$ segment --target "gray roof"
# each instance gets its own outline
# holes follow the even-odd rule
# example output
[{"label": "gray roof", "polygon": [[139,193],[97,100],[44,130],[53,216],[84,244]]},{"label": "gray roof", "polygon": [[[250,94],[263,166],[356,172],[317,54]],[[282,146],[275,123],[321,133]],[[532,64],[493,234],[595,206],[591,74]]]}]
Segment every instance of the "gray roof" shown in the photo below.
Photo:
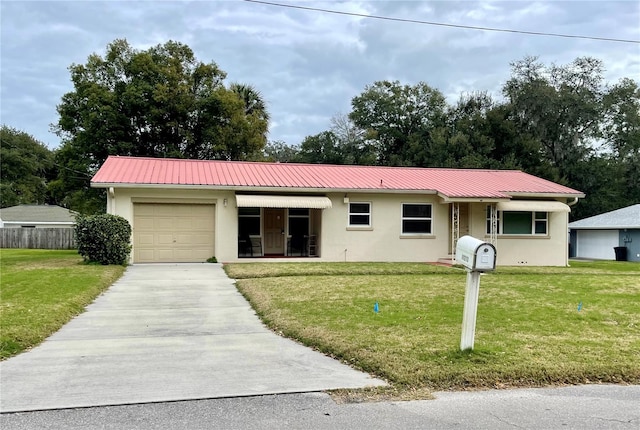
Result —
[{"label": "gray roof", "polygon": [[573,222],[568,225],[570,229],[623,229],[625,228],[640,229],[640,204],[637,204],[630,206],[584,219]]},{"label": "gray roof", "polygon": [[75,222],[75,212],[69,210],[55,205],[19,205],[0,209],[0,219],[4,222],[30,222],[34,223],[43,222],[49,222],[64,223]]}]

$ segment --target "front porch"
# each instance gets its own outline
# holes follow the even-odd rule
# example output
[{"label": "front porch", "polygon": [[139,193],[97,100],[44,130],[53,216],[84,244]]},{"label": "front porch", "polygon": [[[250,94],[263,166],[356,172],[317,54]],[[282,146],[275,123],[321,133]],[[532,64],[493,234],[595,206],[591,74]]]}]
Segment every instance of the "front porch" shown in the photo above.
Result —
[{"label": "front porch", "polygon": [[301,258],[320,257],[320,249],[321,209],[305,208],[238,207],[238,258],[285,258],[289,260],[296,257]]},{"label": "front porch", "polygon": [[317,241],[317,235],[291,235],[286,238],[286,245],[283,253],[278,250],[267,253],[264,252],[262,236],[246,236],[238,238],[238,258],[285,258],[289,259],[297,257],[319,257]]}]

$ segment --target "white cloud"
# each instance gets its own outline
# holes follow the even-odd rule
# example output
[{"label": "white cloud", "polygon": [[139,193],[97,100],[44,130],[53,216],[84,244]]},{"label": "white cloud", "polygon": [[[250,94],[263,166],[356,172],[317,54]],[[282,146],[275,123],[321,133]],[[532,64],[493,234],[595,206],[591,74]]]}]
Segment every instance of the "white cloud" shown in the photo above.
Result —
[{"label": "white cloud", "polygon": [[[2,101],[0,114],[4,123],[23,130],[55,147],[60,139],[48,132],[49,124],[57,120],[55,107],[64,93],[72,89],[67,68],[71,63],[84,63],[91,52],[103,53],[107,44],[117,38],[126,38],[135,48],[144,49],[172,39],[189,45],[202,62],[215,61],[228,75],[227,81],[250,83],[263,93],[273,118],[270,138],[292,144],[301,142],[304,137],[328,129],[331,117],[338,112],[349,112],[351,99],[376,80],[398,80],[409,85],[423,81],[443,92],[453,104],[462,92],[486,90],[497,95],[510,73],[509,62],[531,55],[539,55],[542,62],[564,64],[585,55],[601,58],[607,68],[606,79],[613,82],[624,76],[639,78],[640,74],[640,47],[636,44],[626,44],[469,30],[283,8],[244,2],[214,1],[70,2],[66,1],[22,2],[5,1],[0,4],[2,47],[0,64]],[[455,24],[635,39],[640,39],[640,4],[636,1],[500,1],[452,2],[376,1],[324,2],[293,2],[299,5],[357,13]]]}]

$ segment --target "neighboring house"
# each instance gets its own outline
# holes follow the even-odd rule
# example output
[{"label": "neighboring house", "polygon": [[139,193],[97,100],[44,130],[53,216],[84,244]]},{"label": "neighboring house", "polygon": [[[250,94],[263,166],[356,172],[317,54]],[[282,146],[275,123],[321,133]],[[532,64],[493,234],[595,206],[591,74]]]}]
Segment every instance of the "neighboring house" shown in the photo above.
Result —
[{"label": "neighboring house", "polygon": [[75,213],[65,208],[54,205],[37,205],[21,205],[10,207],[0,209],[0,228],[73,228],[75,225]]},{"label": "neighboring house", "polygon": [[573,222],[569,224],[571,247],[571,256],[579,258],[613,260],[617,259],[615,248],[625,248],[618,251],[618,257],[625,255],[627,261],[640,261],[640,204],[634,205]]},{"label": "neighboring house", "polygon": [[91,186],[107,189],[107,212],[123,216],[133,227],[132,262],[199,262],[215,255],[219,261],[230,262],[246,259],[301,257],[324,261],[403,261],[434,262],[452,256],[458,237],[468,234],[495,244],[498,265],[544,265],[563,266],[568,264],[568,207],[584,196],[581,192],[519,171],[359,166],[161,159],[110,156],[92,179]]}]

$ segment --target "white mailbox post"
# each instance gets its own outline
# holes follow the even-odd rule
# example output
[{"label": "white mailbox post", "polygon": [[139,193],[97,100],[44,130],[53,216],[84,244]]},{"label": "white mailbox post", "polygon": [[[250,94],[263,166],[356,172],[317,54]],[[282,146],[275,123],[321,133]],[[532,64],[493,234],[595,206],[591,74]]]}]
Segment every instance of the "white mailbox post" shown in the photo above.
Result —
[{"label": "white mailbox post", "polygon": [[482,272],[495,270],[496,260],[496,250],[493,245],[467,235],[458,239],[456,246],[456,253],[455,258],[458,263],[463,265],[467,270],[467,278],[463,316],[462,333],[460,347],[461,350],[473,349],[480,281],[480,276]]}]

